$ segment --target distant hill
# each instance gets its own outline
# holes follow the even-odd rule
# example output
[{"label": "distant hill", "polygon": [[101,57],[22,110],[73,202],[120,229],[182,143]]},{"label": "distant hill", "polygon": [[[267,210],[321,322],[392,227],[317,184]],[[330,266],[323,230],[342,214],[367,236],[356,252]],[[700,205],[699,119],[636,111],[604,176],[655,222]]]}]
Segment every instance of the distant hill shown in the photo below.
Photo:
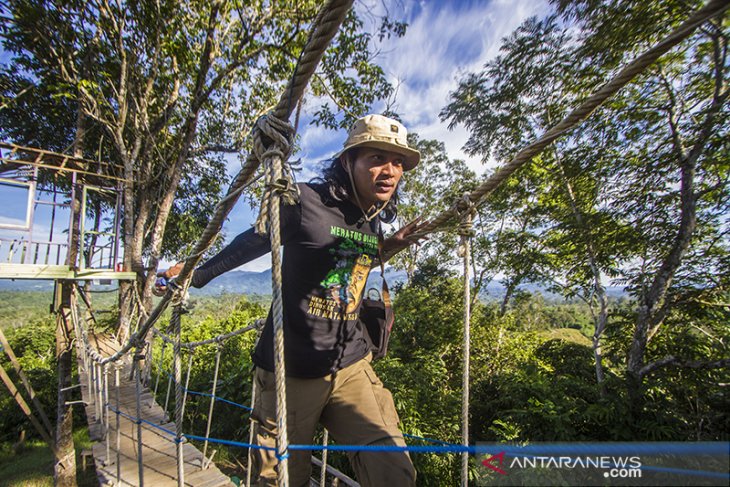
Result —
[{"label": "distant hill", "polygon": [[[232,271],[224,274],[211,281],[202,289],[190,288],[190,294],[204,296],[217,295],[223,293],[271,295],[271,268],[261,272],[239,271]],[[0,290],[35,291],[53,291],[53,281],[21,280],[0,280]],[[481,299],[487,301],[501,299],[506,289],[500,282],[491,282],[480,294]],[[540,292],[546,299],[557,300],[563,299],[558,295],[547,291],[546,287],[539,284],[529,283],[519,287],[520,289],[533,293]],[[405,283],[407,273],[389,268],[385,273],[388,284],[392,288],[398,283]],[[379,269],[374,269],[368,280],[367,288],[381,289]],[[617,298],[626,295],[621,287],[607,286],[607,292],[610,297]],[[116,282],[110,286],[94,286],[98,289],[112,289],[116,286]]]}]

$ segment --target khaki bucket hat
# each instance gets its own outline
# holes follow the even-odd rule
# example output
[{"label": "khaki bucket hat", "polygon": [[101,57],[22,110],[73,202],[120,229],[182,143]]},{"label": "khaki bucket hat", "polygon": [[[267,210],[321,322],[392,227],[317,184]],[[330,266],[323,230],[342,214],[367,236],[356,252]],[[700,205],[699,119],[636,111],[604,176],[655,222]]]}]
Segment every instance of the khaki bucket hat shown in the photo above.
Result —
[{"label": "khaki bucket hat", "polygon": [[407,130],[404,125],[396,120],[378,114],[370,114],[355,121],[350,129],[342,150],[335,155],[335,159],[351,148],[360,147],[373,147],[397,153],[404,156],[404,162],[403,167],[404,171],[409,171],[416,167],[420,160],[420,152],[408,146],[407,137]]}]

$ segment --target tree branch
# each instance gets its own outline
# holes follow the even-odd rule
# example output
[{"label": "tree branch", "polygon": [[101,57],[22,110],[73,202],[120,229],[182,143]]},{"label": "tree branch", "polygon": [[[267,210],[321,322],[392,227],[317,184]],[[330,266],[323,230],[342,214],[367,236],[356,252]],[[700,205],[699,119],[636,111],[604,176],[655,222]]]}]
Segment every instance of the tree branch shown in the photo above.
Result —
[{"label": "tree branch", "polygon": [[682,368],[701,369],[713,369],[730,367],[730,358],[727,358],[714,361],[696,361],[682,360],[671,355],[664,358],[648,364],[640,369],[639,374],[642,378],[651,373],[659,369],[670,366]]}]

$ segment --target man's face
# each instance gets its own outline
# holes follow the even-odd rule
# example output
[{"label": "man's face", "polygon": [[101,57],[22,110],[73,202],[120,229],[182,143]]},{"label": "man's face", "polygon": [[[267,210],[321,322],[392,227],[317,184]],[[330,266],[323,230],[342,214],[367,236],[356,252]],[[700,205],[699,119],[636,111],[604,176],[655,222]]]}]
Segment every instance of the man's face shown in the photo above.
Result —
[{"label": "man's face", "polygon": [[374,205],[379,205],[388,201],[396,190],[403,172],[403,165],[404,157],[397,153],[375,148],[364,147],[359,149],[355,158],[350,160],[348,171],[352,171],[352,178],[361,202],[365,207],[366,211]]}]

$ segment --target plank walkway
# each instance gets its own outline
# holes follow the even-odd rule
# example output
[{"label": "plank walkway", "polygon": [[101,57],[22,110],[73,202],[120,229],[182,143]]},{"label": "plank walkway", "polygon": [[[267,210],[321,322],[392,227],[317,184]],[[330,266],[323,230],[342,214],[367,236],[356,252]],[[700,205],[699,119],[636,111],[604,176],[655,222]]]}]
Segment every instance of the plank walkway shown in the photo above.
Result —
[{"label": "plank walkway", "polygon": [[[139,478],[137,447],[137,423],[120,414],[120,465],[116,464],[117,457],[116,442],[117,437],[116,414],[109,410],[109,457],[107,462],[107,444],[104,438],[104,426],[101,417],[97,418],[95,402],[88,388],[88,377],[79,356],[79,377],[88,423],[96,469],[100,485],[105,486],[121,485],[126,486],[177,486],[176,445],[172,436],[147,424],[142,423],[142,454],[143,462],[142,483]],[[188,442],[184,446],[185,485],[197,487],[233,486],[229,478],[212,463],[206,470],[201,469],[203,457],[201,452]],[[126,356],[120,372],[119,410],[132,417],[136,417],[136,404],[135,381],[130,379],[131,361]],[[141,418],[171,431],[175,431],[175,422],[169,422],[164,411],[155,401],[152,393],[145,387],[141,396]],[[89,335],[89,341],[104,356],[112,355],[120,346],[113,337],[102,335]],[[114,373],[109,371],[109,403],[116,408],[116,389],[114,385]],[[122,481],[117,485],[117,471]]]}]

